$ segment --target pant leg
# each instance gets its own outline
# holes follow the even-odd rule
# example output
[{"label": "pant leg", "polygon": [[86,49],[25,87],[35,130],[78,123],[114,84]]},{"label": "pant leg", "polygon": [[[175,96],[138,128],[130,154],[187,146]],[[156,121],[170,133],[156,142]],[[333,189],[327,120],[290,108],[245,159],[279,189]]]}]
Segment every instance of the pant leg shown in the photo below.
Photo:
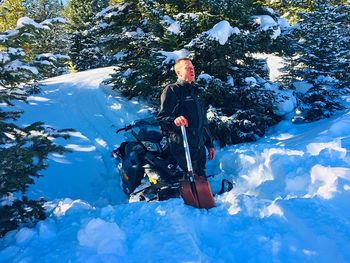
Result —
[{"label": "pant leg", "polygon": [[203,176],[206,177],[206,150],[204,146],[203,146],[196,150],[197,153],[195,154],[191,154],[194,156],[193,165],[194,172],[199,176]]},{"label": "pant leg", "polygon": [[[202,176],[206,176],[206,150],[204,146],[200,146],[202,147],[190,148],[190,153],[192,164],[193,170],[196,175]],[[172,144],[170,148],[171,154],[175,163],[179,165],[184,171],[188,171],[187,163],[185,153],[184,147],[182,145]]]}]

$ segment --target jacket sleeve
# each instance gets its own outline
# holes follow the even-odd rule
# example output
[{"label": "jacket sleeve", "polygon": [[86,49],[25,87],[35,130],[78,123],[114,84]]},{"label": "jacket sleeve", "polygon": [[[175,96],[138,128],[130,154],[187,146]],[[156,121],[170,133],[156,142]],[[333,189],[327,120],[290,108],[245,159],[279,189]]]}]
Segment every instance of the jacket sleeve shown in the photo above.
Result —
[{"label": "jacket sleeve", "polygon": [[178,100],[176,95],[172,89],[171,86],[167,86],[163,91],[160,100],[160,110],[157,116],[157,119],[162,129],[168,131],[180,131],[180,128],[175,125],[174,121],[178,116],[174,115],[176,114],[176,109],[178,106]]},{"label": "jacket sleeve", "polygon": [[209,129],[208,122],[206,114],[206,110],[204,109],[203,108],[204,118],[204,143],[207,149],[212,148],[214,147],[213,143],[213,139],[211,133]]}]

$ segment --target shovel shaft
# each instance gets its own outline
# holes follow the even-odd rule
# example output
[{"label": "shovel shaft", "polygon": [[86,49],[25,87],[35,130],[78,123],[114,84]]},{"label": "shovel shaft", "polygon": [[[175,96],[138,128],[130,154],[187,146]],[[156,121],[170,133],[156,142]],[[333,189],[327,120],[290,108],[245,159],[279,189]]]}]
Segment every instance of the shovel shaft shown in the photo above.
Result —
[{"label": "shovel shaft", "polygon": [[195,176],[193,172],[192,164],[191,159],[190,152],[187,139],[186,131],[184,126],[181,126],[181,130],[182,132],[184,145],[187,164],[188,168],[187,179],[182,180],[181,184],[180,193],[186,204],[199,208],[204,208],[209,209],[215,207],[215,202],[208,180],[203,176]]},{"label": "shovel shaft", "polygon": [[191,159],[190,152],[188,144],[188,142],[186,133],[185,126],[181,126],[181,130],[182,132],[184,145],[186,158],[187,163],[187,167],[190,174],[192,174],[193,170]]}]

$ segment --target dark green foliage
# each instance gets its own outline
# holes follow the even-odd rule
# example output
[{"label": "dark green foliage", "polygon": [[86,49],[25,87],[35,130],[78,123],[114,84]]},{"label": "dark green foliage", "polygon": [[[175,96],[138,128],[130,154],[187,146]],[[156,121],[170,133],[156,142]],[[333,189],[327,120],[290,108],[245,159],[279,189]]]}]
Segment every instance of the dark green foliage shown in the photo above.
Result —
[{"label": "dark green foliage", "polygon": [[1,216],[0,227],[0,237],[9,231],[15,229],[18,225],[27,224],[32,225],[38,220],[45,218],[43,205],[44,199],[38,200],[28,200],[25,193],[29,185],[34,183],[34,179],[41,176],[40,171],[47,169],[47,161],[49,153],[58,153],[62,154],[68,152],[64,147],[55,144],[53,139],[60,137],[67,138],[66,130],[58,131],[50,127],[46,127],[43,123],[37,122],[23,128],[10,121],[19,118],[21,112],[12,112],[0,110],[0,158],[1,162],[0,173],[0,212]]},{"label": "dark green foliage", "polygon": [[104,65],[104,56],[98,45],[98,40],[91,34],[87,31],[74,31],[70,36],[72,44],[71,45],[69,56],[78,70],[85,70],[99,67]]},{"label": "dark green foliage", "polygon": [[336,5],[345,4],[348,0],[276,0],[272,1],[266,0],[254,0],[255,4],[258,6],[263,6],[272,8],[277,11],[282,15],[282,14],[293,24],[298,22],[300,13],[312,12],[318,9],[320,5],[328,4],[331,5]]},{"label": "dark green foliage", "polygon": [[[113,62],[118,67],[109,82],[125,96],[129,98],[137,96],[148,100],[157,107],[160,94],[166,85],[176,80],[176,76],[172,68],[175,60],[166,57],[173,51],[181,52],[191,58],[195,66],[197,76],[201,74],[211,75],[212,81],[200,83],[203,92],[202,96],[206,104],[217,108],[217,118],[210,121],[215,138],[219,139],[222,145],[254,140],[263,134],[268,126],[275,124],[280,118],[274,113],[275,109],[274,103],[284,99],[264,86],[268,81],[268,73],[266,62],[254,58],[253,53],[270,51],[273,41],[271,37],[273,30],[260,31],[251,26],[249,18],[257,8],[249,1],[174,1],[170,3],[166,1],[149,1],[145,0],[137,4],[133,1],[128,1],[102,11],[98,16],[96,28],[100,28],[101,41],[104,45],[104,50],[112,50],[112,54],[118,53],[123,55],[120,60]],[[225,43],[221,43],[217,40],[211,39],[209,32],[216,24],[224,19],[228,19],[219,25],[227,28],[231,25],[233,32]],[[254,85],[247,84],[246,78],[253,78],[257,80]],[[234,119],[231,123],[220,124],[222,119]],[[239,26],[250,31],[244,32],[232,26]],[[225,133],[228,129],[232,136]],[[233,83],[228,85],[228,79]],[[237,112],[241,113],[234,117]]]},{"label": "dark green foliage", "polygon": [[292,121],[295,123],[301,123],[319,120],[325,118],[331,117],[335,111],[337,111],[345,109],[340,98],[340,95],[350,94],[350,89],[345,89],[339,90],[332,88],[327,87],[323,85],[316,85],[307,92],[304,94],[296,93],[300,103],[297,108],[296,113]]},{"label": "dark green foliage", "polygon": [[[158,20],[156,24],[158,14],[153,14],[148,5],[143,6],[132,1],[127,4],[119,4],[100,15],[100,22],[109,24],[108,31],[102,30],[102,40],[106,45],[105,49],[109,49],[110,44],[114,43],[114,48],[111,53],[115,54],[119,52],[124,54],[121,60],[117,61],[112,57],[110,60],[115,62],[113,63],[119,67],[118,71],[112,75],[113,84],[126,96],[130,98],[135,96],[150,97],[154,98],[158,97],[161,91],[159,87],[169,76],[169,65],[162,65],[162,60],[158,59],[159,54],[157,54],[160,38],[162,31],[153,31],[154,28],[158,29],[162,27]],[[109,31],[116,32],[115,34],[105,34]],[[109,16],[110,12],[114,14],[118,13],[118,15]]]},{"label": "dark green foliage", "polygon": [[106,1],[96,0],[70,0],[67,4],[63,12],[64,17],[69,21],[71,31],[77,30],[82,31],[87,30],[91,28],[93,19],[97,12],[106,7],[107,5]]},{"label": "dark green foliage", "polygon": [[300,101],[302,102],[298,109],[298,113],[295,117],[296,122],[308,121],[312,121],[331,116],[334,112],[343,108],[341,100],[337,99],[343,94],[348,92],[350,73],[350,54],[349,50],[350,42],[350,29],[349,31],[350,19],[349,15],[350,10],[350,6],[345,4],[341,5],[335,5],[325,4],[320,1],[314,6],[314,12],[300,13],[299,15],[301,19],[298,27],[296,27],[290,32],[279,39],[279,46],[289,43],[285,52],[289,56],[284,81],[293,87],[293,83],[296,79],[302,80],[314,86],[305,93],[297,93]]},{"label": "dark green foliage", "polygon": [[202,0],[203,5],[205,9],[209,13],[213,15],[218,15],[222,19],[228,20],[234,23],[239,27],[243,27],[246,22],[248,16],[252,14],[254,10],[254,0]]},{"label": "dark green foliage", "polygon": [[319,75],[328,76],[340,81],[348,81],[350,78],[350,63],[349,59],[350,33],[349,27],[350,23],[350,5],[345,5],[335,6],[326,5],[319,7],[315,12],[301,14],[300,28],[294,29],[294,36],[298,41],[297,45],[295,48],[299,57],[292,61],[294,68],[292,72],[293,76],[302,77],[307,80],[314,81]]},{"label": "dark green foliage", "polygon": [[[65,41],[64,20],[58,18],[54,19],[48,20],[38,24],[41,28],[29,24],[22,27],[0,33],[0,37],[1,41],[0,45],[2,50],[0,52],[5,60],[0,65],[3,63],[4,69],[0,74],[3,86],[7,86],[7,82],[15,87],[19,84],[25,82],[34,76],[38,79],[61,74],[67,71],[65,63],[69,58],[67,55],[67,41]],[[5,69],[9,67],[13,69],[13,71]],[[12,75],[14,70],[17,76]]]},{"label": "dark green foliage", "polygon": [[27,11],[27,16],[31,18],[37,22],[41,22],[47,19],[54,18],[60,16],[60,13],[63,9],[63,5],[62,0],[24,0],[24,5]]},{"label": "dark green foliage", "polygon": [[[0,237],[9,231],[14,229],[18,226],[23,224],[30,225],[45,217],[43,205],[44,200],[29,200],[25,194],[29,185],[34,183],[35,178],[40,177],[40,172],[47,167],[47,159],[49,154],[55,152],[60,154],[67,152],[63,147],[55,144],[54,139],[60,137],[67,138],[66,130],[58,131],[39,122],[34,123],[25,127],[20,127],[16,123],[22,112],[18,111],[11,111],[11,105],[14,100],[19,100],[26,101],[27,95],[39,92],[36,79],[42,76],[39,68],[34,67],[34,52],[29,55],[24,51],[37,41],[36,37],[40,36],[40,29],[29,26],[25,26],[14,30],[4,32],[0,34],[1,43],[0,62],[0,103],[8,106],[0,109],[0,158],[1,162],[0,171],[0,212],[1,216],[0,223]],[[28,38],[32,41],[27,42]]]},{"label": "dark green foliage", "polygon": [[28,200],[28,198],[24,196],[21,200],[16,200],[7,204],[9,205],[0,206],[0,212],[1,216],[0,221],[0,238],[9,231],[17,228],[19,224],[23,224],[30,226],[34,225],[38,220],[42,220],[46,218],[46,216],[42,208],[45,200],[41,199],[35,201],[33,200]]},{"label": "dark green foliage", "polygon": [[[142,28],[142,24],[146,22],[142,19],[142,15],[140,11],[137,7],[137,1],[130,1],[127,3],[123,3],[115,6],[111,6],[97,14],[95,19],[97,24],[92,30],[99,34],[100,38],[100,45],[104,52],[110,59],[110,61],[114,62],[119,60],[113,56],[121,51],[128,49],[130,40],[124,36],[125,33],[129,31],[134,31],[138,27]],[[146,29],[145,25],[142,29]]]},{"label": "dark green foliage", "polygon": [[275,124],[281,120],[281,117],[276,114],[276,103],[283,100],[282,96],[267,87],[262,83],[243,84],[239,86],[232,86],[222,82],[218,79],[209,80],[206,84],[201,83],[204,88],[203,97],[206,102],[210,102],[211,106],[208,114],[210,127],[214,138],[220,141],[220,147],[229,144],[235,144],[248,141],[254,141],[263,135],[268,127]]},{"label": "dark green foliage", "polygon": [[68,2],[63,13],[69,24],[68,29],[71,33],[69,38],[71,43],[69,55],[73,63],[79,71],[98,67],[104,65],[104,57],[100,48],[99,41],[96,37],[96,32],[92,29],[94,24],[94,18],[97,13],[107,6],[107,1],[99,0],[72,0]]},{"label": "dark green foliage", "polygon": [[66,21],[62,18],[53,18],[42,23],[46,29],[41,31],[37,38],[37,40],[34,44],[30,46],[30,54],[34,57],[33,64],[39,68],[41,78],[51,77],[63,74],[68,72],[66,63],[70,60],[70,57],[68,56],[70,45],[68,38]]}]

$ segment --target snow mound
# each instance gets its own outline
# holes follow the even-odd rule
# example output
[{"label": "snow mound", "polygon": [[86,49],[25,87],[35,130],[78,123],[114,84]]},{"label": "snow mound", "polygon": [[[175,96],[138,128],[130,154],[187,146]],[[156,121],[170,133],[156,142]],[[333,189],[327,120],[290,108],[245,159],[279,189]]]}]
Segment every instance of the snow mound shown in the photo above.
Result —
[{"label": "snow mound", "polygon": [[350,168],[338,167],[326,167],[316,164],[318,165],[313,166],[311,170],[311,178],[310,193],[305,197],[312,197],[317,195],[325,199],[331,199],[337,191],[337,184],[338,178],[341,178],[350,181]]},{"label": "snow mound", "polygon": [[78,233],[78,240],[80,245],[93,249],[99,254],[111,254],[124,255],[127,250],[124,242],[126,238],[124,233],[115,222],[107,222],[99,218],[97,218],[89,221]]}]

